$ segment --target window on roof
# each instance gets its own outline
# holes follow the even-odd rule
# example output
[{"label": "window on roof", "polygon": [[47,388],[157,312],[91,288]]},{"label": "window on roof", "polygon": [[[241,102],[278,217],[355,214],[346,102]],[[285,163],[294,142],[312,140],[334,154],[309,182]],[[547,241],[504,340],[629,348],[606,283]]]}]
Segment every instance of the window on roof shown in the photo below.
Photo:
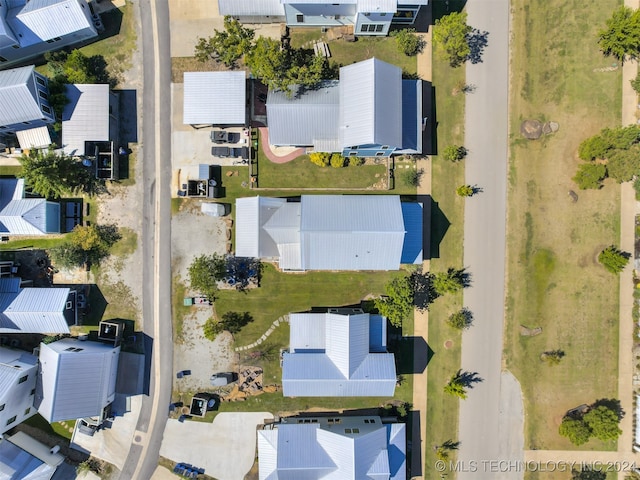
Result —
[{"label": "window on roof", "polygon": [[50,40],[46,40],[46,43],[50,43],[48,44],[54,43],[54,40],[52,39],[48,39]]},{"label": "window on roof", "polygon": [[18,416],[15,416],[11,417],[11,418],[7,420],[6,425],[9,425],[15,422],[17,417]]},{"label": "window on roof", "polygon": [[357,157],[358,153],[357,151],[351,151],[350,153],[349,151],[349,156],[353,157]]},{"label": "window on roof", "polygon": [[41,77],[40,76],[36,76],[36,82],[41,85],[44,86],[46,86],[46,81]]},{"label": "window on roof", "polygon": [[352,433],[356,434],[359,433],[359,428],[353,428],[352,431]]},{"label": "window on roof", "polygon": [[379,156],[383,156],[384,154],[384,152],[379,151],[374,155]]},{"label": "window on roof", "polygon": [[390,149],[389,148],[389,146],[388,145],[384,145],[380,148],[384,150]]},{"label": "window on roof", "polygon": [[8,60],[4,57],[0,56],[0,62],[5,62]]},{"label": "window on roof", "polygon": [[18,382],[18,384],[20,384],[26,382],[28,378],[28,375],[24,375],[26,376],[21,377]]},{"label": "window on roof", "polygon": [[13,47],[11,48],[18,49],[21,47],[19,45],[15,44],[11,46]]},{"label": "window on roof", "polygon": [[24,413],[25,416],[29,414],[30,412],[30,408],[27,408]]},{"label": "window on roof", "polygon": [[296,22],[299,23],[304,23],[304,15],[300,14],[297,14],[296,17]]},{"label": "window on roof", "polygon": [[48,114],[51,114],[51,110],[50,107],[46,106],[47,105],[42,105],[42,111]]},{"label": "window on roof", "polygon": [[38,93],[41,99],[48,100],[48,94],[43,91],[39,90]]},{"label": "window on roof", "polygon": [[345,433],[350,434],[352,433],[352,429],[348,428],[345,428]]},{"label": "window on roof", "polygon": [[378,32],[382,32],[383,30],[384,25],[382,24],[378,24],[377,26],[376,24],[376,28],[375,31]]},{"label": "window on roof", "polygon": [[28,125],[31,123],[29,121],[25,121],[21,123],[24,123],[22,124]]}]

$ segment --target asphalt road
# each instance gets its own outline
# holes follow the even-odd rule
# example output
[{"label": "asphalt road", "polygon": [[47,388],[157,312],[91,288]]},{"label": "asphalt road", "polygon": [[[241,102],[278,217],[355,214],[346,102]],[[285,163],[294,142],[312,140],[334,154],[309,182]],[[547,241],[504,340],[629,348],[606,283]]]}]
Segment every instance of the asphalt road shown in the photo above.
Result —
[{"label": "asphalt road", "polygon": [[[462,369],[471,372],[477,372],[483,381],[470,390],[468,399],[461,401],[459,439],[461,443],[458,459],[464,463],[506,459],[505,444],[511,436],[501,432],[500,424],[501,376],[501,358],[503,346],[504,295],[505,291],[505,246],[508,121],[509,0],[469,0],[466,5],[468,24],[479,30],[488,32],[487,43],[479,63],[467,63],[467,85],[473,85],[476,89],[466,97],[465,146],[469,151],[466,161],[466,183],[480,187],[483,191],[466,200],[464,227],[464,263],[472,277],[472,286],[464,291],[464,305],[474,313],[474,325],[462,335]],[[489,473],[480,470],[476,472],[459,472],[458,479],[478,479]],[[506,382],[505,387],[512,388],[513,382]]]},{"label": "asphalt road", "polygon": [[142,162],[145,199],[141,201],[143,220],[142,242],[143,256],[143,291],[142,306],[144,331],[150,341],[146,343],[152,346],[152,359],[149,395],[143,398],[141,411],[130,452],[120,477],[124,479],[150,479],[157,465],[162,438],[167,419],[168,406],[171,400],[173,351],[171,307],[170,214],[170,158],[171,146],[169,10],[167,0],[139,1],[143,55],[143,88],[142,154]]}]

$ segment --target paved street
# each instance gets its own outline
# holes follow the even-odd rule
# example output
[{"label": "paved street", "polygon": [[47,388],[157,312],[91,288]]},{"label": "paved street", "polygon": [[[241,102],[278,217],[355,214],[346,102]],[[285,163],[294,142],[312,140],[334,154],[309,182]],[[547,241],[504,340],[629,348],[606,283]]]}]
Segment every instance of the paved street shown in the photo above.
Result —
[{"label": "paved street", "polygon": [[122,479],[149,479],[157,465],[162,437],[167,418],[167,406],[170,401],[172,382],[171,266],[170,261],[170,114],[168,109],[170,94],[170,73],[169,24],[168,5],[166,0],[153,1],[143,0],[139,4],[142,24],[143,68],[144,84],[142,138],[142,163],[144,183],[142,247],[143,251],[143,282],[144,286],[142,306],[144,331],[151,340],[153,353],[149,396],[144,398],[140,416],[130,451],[121,475]]},{"label": "paved street", "polygon": [[[475,86],[475,92],[466,96],[465,146],[469,151],[466,161],[466,183],[480,187],[484,191],[466,200],[464,232],[464,263],[472,277],[472,286],[464,291],[464,305],[474,313],[474,326],[463,334],[462,347],[462,369],[471,372],[476,372],[484,380],[471,389],[467,400],[461,401],[459,436],[461,443],[458,459],[465,462],[504,459],[515,453],[509,443],[522,436],[521,406],[518,419],[518,402],[502,402],[502,407],[513,409],[503,414],[512,420],[501,427],[501,398],[519,399],[519,385],[508,377],[503,385],[501,373],[501,358],[503,341],[505,252],[506,181],[508,150],[508,118],[509,0],[470,0],[466,5],[469,25],[488,33],[488,44],[483,53],[481,62],[476,64],[467,63],[466,84]],[[458,473],[458,479],[481,478],[477,473]]]}]

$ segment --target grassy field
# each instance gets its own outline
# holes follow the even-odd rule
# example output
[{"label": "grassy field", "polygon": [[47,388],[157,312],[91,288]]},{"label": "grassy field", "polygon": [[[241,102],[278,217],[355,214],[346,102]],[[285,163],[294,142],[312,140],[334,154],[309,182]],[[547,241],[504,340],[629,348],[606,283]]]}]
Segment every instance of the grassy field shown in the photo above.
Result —
[{"label": "grassy field", "polygon": [[[617,397],[618,295],[618,278],[605,271],[595,260],[603,246],[619,242],[619,187],[609,181],[601,191],[579,191],[571,179],[579,163],[576,152],[580,142],[607,126],[614,126],[620,123],[621,71],[597,71],[612,64],[596,49],[597,30],[603,26],[603,17],[620,3],[614,0],[591,4],[577,1],[556,0],[540,3],[518,0],[513,2],[513,28],[511,106],[511,155],[509,168],[507,322],[505,337],[505,365],[515,374],[522,386],[525,403],[525,449],[577,449],[557,433],[561,418],[568,409],[603,398]],[[521,139],[519,133],[520,121],[530,118],[557,121],[561,129],[554,135],[535,141]],[[550,367],[541,362],[540,353],[557,348],[567,355],[558,366]],[[520,336],[520,325],[542,328],[542,334],[535,337]],[[606,444],[592,440],[581,449],[616,449],[615,441]],[[575,204],[567,193],[571,190],[577,191],[579,199]]]},{"label": "grassy field", "polygon": [[[426,421],[427,435],[426,456],[424,464],[425,479],[435,475],[434,466],[437,459],[433,447],[449,440],[457,441],[458,428],[459,400],[443,392],[443,388],[451,376],[460,368],[461,354],[461,334],[444,323],[449,315],[462,307],[462,294],[439,297],[431,307],[429,314],[429,346],[434,352],[428,366],[427,407],[427,417]],[[464,162],[452,163],[437,155],[432,157],[432,197],[438,208],[432,210],[431,272],[444,271],[450,267],[462,268],[463,261],[464,200],[455,194],[456,187],[464,183]],[[454,69],[433,54],[433,83],[435,90],[437,121],[437,148],[441,152],[447,145],[464,145],[464,94],[457,93],[457,86],[466,79],[464,67]],[[444,14],[443,5],[436,3],[434,7],[434,19]],[[449,349],[443,345],[448,341],[453,343]],[[455,475],[449,471],[448,476]]]},{"label": "grassy field", "polygon": [[327,41],[326,37],[318,29],[294,28],[291,32],[291,46],[296,47],[302,47],[311,48],[308,43],[321,38],[328,43],[331,56],[329,60],[341,66],[347,65],[373,57],[398,66],[406,73],[414,75],[417,71],[416,57],[409,57],[398,51],[395,38],[388,37],[358,37],[356,42],[348,42],[342,39]]}]

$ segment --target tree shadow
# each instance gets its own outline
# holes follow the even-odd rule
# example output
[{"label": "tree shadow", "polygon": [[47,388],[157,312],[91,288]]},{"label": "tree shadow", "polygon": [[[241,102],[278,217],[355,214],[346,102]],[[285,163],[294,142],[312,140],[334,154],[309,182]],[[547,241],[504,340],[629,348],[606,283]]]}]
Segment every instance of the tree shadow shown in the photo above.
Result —
[{"label": "tree shadow", "polygon": [[622,409],[620,400],[616,399],[608,399],[599,399],[594,402],[591,406],[592,409],[599,406],[603,406],[617,413],[619,422],[625,415],[625,411]]},{"label": "tree shadow", "polygon": [[464,387],[469,388],[473,388],[476,383],[480,383],[484,381],[484,379],[478,376],[478,372],[471,372],[459,370],[456,375],[456,378],[460,380],[460,382]]},{"label": "tree shadow", "polygon": [[482,57],[484,50],[488,44],[488,38],[489,32],[485,31],[481,31],[475,28],[467,35],[467,42],[470,48],[470,52],[467,60],[474,64],[482,63]]}]

